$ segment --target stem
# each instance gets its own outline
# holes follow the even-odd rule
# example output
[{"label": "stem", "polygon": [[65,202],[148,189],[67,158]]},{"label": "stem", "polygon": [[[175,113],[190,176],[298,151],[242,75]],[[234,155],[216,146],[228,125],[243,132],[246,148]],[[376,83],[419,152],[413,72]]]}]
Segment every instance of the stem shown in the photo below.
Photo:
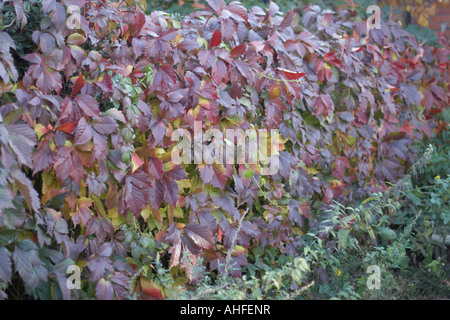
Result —
[{"label": "stem", "polygon": [[260,73],[260,76],[277,82],[295,82],[301,84],[302,84],[302,83],[301,79],[297,79],[293,80],[289,79],[277,79],[271,76],[263,75],[265,74]]},{"label": "stem", "polygon": [[264,198],[265,198],[272,204],[279,208],[283,208],[281,206],[273,201],[268,197],[267,198],[267,193],[261,189],[261,187],[254,177],[254,176],[252,177],[254,181],[258,187],[259,189],[262,193]]}]

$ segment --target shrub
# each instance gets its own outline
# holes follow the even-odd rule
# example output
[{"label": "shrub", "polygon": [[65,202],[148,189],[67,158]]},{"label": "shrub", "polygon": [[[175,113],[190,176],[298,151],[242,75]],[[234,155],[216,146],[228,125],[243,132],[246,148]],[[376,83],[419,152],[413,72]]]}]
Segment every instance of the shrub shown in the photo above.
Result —
[{"label": "shrub", "polygon": [[[0,268],[1,296],[5,297],[9,283],[24,284],[17,296],[27,293],[36,298],[127,298],[134,289],[143,298],[164,298],[165,294],[152,266],[159,260],[178,284],[187,285],[198,280],[192,268],[201,262],[220,275],[229,255],[232,276],[241,276],[241,267],[257,256],[267,258],[273,265],[289,256],[293,259],[301,254],[303,236],[327,218],[310,214],[327,208],[335,198],[345,204],[388,188],[388,181],[395,182],[415,157],[414,141],[430,134],[435,124],[432,116],[448,106],[448,43],[441,48],[422,46],[408,33],[395,24],[383,24],[381,29],[366,34],[365,23],[354,21],[349,13],[339,16],[313,5],[301,17],[292,11],[282,16],[277,5],[271,2],[268,11],[254,6],[249,12],[238,2],[209,1],[206,9],[182,18],[174,18],[162,12],[145,13],[132,1],[120,2],[88,1],[43,1],[40,28],[31,32],[36,50],[21,57],[28,65],[22,77],[17,71],[11,51],[17,48],[7,29],[1,30],[0,71],[2,94],[1,118]],[[261,164],[174,164],[170,155],[176,144],[170,138],[175,129],[192,129],[195,120],[202,122],[202,129],[280,129],[281,148],[270,156],[280,158],[279,172],[270,176],[261,176]],[[66,287],[65,267],[73,262],[83,269],[82,290],[77,292]],[[19,29],[28,23],[20,1],[13,3]],[[83,4],[79,15],[74,10],[73,4]],[[238,229],[240,219],[247,210],[247,215]],[[231,253],[234,237],[238,245]]]}]

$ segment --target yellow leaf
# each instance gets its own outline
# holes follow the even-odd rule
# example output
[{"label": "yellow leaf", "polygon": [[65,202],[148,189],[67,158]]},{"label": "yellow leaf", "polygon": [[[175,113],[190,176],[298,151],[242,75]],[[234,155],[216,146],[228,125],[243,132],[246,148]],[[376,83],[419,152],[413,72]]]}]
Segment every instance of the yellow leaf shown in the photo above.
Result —
[{"label": "yellow leaf", "polygon": [[34,126],[34,130],[38,138],[39,141],[41,137],[41,136],[45,134],[47,132],[47,128],[46,128],[41,124],[39,123]]},{"label": "yellow leaf", "polygon": [[106,216],[106,211],[102,202],[98,197],[93,194],[91,194],[91,198],[92,198],[97,209],[98,209],[100,213],[103,217]]},{"label": "yellow leaf", "polygon": [[394,61],[397,61],[398,60],[397,55],[393,52],[391,52],[391,56]]},{"label": "yellow leaf", "polygon": [[131,163],[132,161],[132,172],[136,171],[139,167],[140,168],[143,164],[144,163],[136,153],[133,153]]},{"label": "yellow leaf", "polygon": [[199,99],[199,105],[206,108],[209,108],[210,102],[211,101],[207,99],[200,96]]},{"label": "yellow leaf", "polygon": [[141,211],[141,215],[143,218],[145,222],[151,215],[152,215],[153,211],[151,207],[149,206],[151,205],[147,205],[147,207],[143,208],[143,210]]},{"label": "yellow leaf", "polygon": [[331,187],[342,186],[343,184],[340,180],[334,179],[335,180],[330,180],[329,182]]},{"label": "yellow leaf", "polygon": [[124,215],[119,215],[118,212],[118,208],[116,207],[113,208],[108,210],[108,214],[107,215],[109,219],[110,217],[113,226],[114,228],[118,228],[120,226],[124,223],[125,223],[126,219]]},{"label": "yellow leaf", "polygon": [[275,86],[272,90],[270,90],[269,94],[269,98],[271,99],[275,99],[279,97],[280,97],[280,88],[279,86]]},{"label": "yellow leaf", "polygon": [[174,43],[178,44],[180,41],[182,37],[181,32],[179,31],[177,36],[176,37],[173,41],[174,41]]},{"label": "yellow leaf", "polygon": [[78,205],[84,207],[90,207],[88,206],[92,205],[93,201],[91,198],[83,197],[82,197],[78,199]]},{"label": "yellow leaf", "polygon": [[428,13],[433,16],[435,14],[436,10],[436,3],[435,3],[428,9]]},{"label": "yellow leaf", "polygon": [[177,206],[174,210],[173,215],[175,218],[182,218],[184,217],[184,213],[182,208],[178,207]]},{"label": "yellow leaf", "polygon": [[87,267],[87,261],[85,260],[79,260],[75,263],[79,268],[80,266],[81,272],[83,268],[86,267]]},{"label": "yellow leaf", "polygon": [[178,180],[176,181],[179,187],[179,188],[183,189],[184,188],[190,188],[191,186],[190,180],[188,179],[181,179],[183,180]]},{"label": "yellow leaf", "polygon": [[315,169],[316,168],[311,167],[307,167],[305,168],[308,174],[312,174],[311,173],[314,175],[320,172]]},{"label": "yellow leaf", "polygon": [[429,17],[427,13],[426,12],[422,12],[419,16],[417,22],[417,23],[421,26],[427,27],[429,24]]}]

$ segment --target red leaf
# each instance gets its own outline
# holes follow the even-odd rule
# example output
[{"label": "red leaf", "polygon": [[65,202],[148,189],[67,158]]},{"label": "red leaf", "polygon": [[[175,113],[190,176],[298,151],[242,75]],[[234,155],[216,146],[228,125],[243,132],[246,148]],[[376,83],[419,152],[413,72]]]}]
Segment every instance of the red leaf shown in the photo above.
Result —
[{"label": "red leaf", "polygon": [[179,30],[175,28],[171,28],[164,31],[160,34],[160,39],[166,41],[170,41],[176,38],[177,34],[178,34]]},{"label": "red leaf", "polygon": [[139,214],[143,207],[147,205],[149,198],[149,190],[148,190],[151,186],[148,176],[145,172],[141,171],[137,171],[137,172],[127,175],[125,179],[124,190],[123,189],[124,195],[125,207],[130,209],[130,210],[135,216]]},{"label": "red leaf", "polygon": [[336,65],[334,66],[342,68],[343,66],[342,62],[337,58],[337,55],[339,55],[335,52],[327,52],[324,57],[324,60],[331,64]]},{"label": "red leaf", "polygon": [[161,179],[163,177],[164,169],[164,165],[160,158],[154,157],[149,157],[148,160],[149,171],[152,176],[153,176],[157,179]]},{"label": "red leaf", "polygon": [[108,116],[104,117],[101,117],[100,121],[92,123],[92,127],[99,133],[104,135],[108,135],[113,133],[118,129],[118,125],[113,118],[112,118]]},{"label": "red leaf", "polygon": [[188,237],[199,247],[203,249],[212,249],[215,244],[215,239],[213,235],[209,229],[205,226],[197,224],[187,224],[184,228],[184,235]]},{"label": "red leaf", "polygon": [[216,30],[213,34],[213,35],[210,41],[210,48],[216,47],[216,46],[220,45],[220,44],[222,40],[222,35],[220,31]]},{"label": "red leaf", "polygon": [[72,134],[75,126],[75,123],[71,122],[66,122],[68,123],[65,123],[56,128],[56,130],[63,131],[67,133]]},{"label": "red leaf", "polygon": [[330,203],[334,196],[331,188],[328,188],[322,187],[323,195],[323,199],[321,200],[325,203]]},{"label": "red leaf", "polygon": [[174,206],[176,203],[178,199],[178,185],[176,182],[165,177],[163,180],[165,188],[164,198],[168,204]]},{"label": "red leaf", "polygon": [[14,178],[17,187],[24,198],[28,206],[29,210],[38,211],[40,208],[40,202],[38,194],[34,188],[32,183],[22,171],[16,170],[12,170],[10,173],[12,178]]},{"label": "red leaf", "polygon": [[332,168],[332,175],[338,179],[342,179],[347,168],[350,168],[350,165],[346,157],[337,157],[335,163]]},{"label": "red leaf", "polygon": [[144,293],[141,297],[144,299],[155,300],[162,300],[163,298],[162,292],[160,288],[152,281],[150,281],[144,278],[140,278],[140,285]]},{"label": "red leaf", "polygon": [[413,135],[413,131],[415,128],[415,126],[411,124],[410,124],[408,120],[406,120],[403,125],[401,129],[402,132],[406,132],[407,133],[412,137],[414,137]]},{"label": "red leaf", "polygon": [[310,207],[309,203],[308,203],[304,205],[300,205],[300,211],[303,216],[308,219],[309,219],[311,215],[310,211]]},{"label": "red leaf", "polygon": [[143,10],[138,9],[134,17],[134,23],[135,35],[136,37],[139,36],[145,24],[146,20],[146,16],[144,12],[141,11]]},{"label": "red leaf", "polygon": [[42,170],[48,169],[52,164],[54,160],[54,153],[52,149],[51,150],[47,137],[46,139],[41,141],[37,148],[33,153],[32,160],[33,158],[33,175]]},{"label": "red leaf", "polygon": [[97,118],[99,114],[99,107],[97,102],[94,98],[89,95],[85,94],[79,94],[75,97],[74,101],[79,107],[84,114],[88,117],[90,117]]},{"label": "red leaf", "polygon": [[79,122],[78,123],[77,128],[75,134],[75,141],[74,145],[82,145],[88,142],[92,139],[92,131],[91,126],[87,123],[85,118],[81,118]]},{"label": "red leaf", "polygon": [[210,165],[200,164],[198,167],[200,174],[201,177],[203,181],[203,184],[208,183],[209,183],[213,186],[219,188],[223,190],[225,188],[226,184],[227,177],[225,175],[225,169],[222,165],[218,164],[214,164]]},{"label": "red leaf", "polygon": [[292,71],[286,69],[280,68],[276,68],[281,71],[286,78],[290,80],[296,80],[301,78],[305,76],[306,74],[307,73]]},{"label": "red leaf", "polygon": [[178,48],[187,51],[191,51],[197,49],[199,46],[200,45],[196,42],[188,39],[184,39],[178,46]]},{"label": "red leaf", "polygon": [[240,56],[245,53],[246,49],[246,43],[239,45],[235,47],[231,50],[230,54],[232,58],[236,58]]},{"label": "red leaf", "polygon": [[155,210],[159,209],[160,205],[164,198],[164,193],[165,189],[164,184],[160,181],[162,180],[155,179],[153,185],[150,189],[149,196],[151,207]]}]

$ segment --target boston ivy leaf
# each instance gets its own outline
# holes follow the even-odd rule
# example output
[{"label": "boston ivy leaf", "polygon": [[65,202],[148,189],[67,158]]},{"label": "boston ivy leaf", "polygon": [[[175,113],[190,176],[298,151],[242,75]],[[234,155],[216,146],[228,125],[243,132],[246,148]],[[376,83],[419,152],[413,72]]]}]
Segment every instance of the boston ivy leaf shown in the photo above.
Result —
[{"label": "boston ivy leaf", "polygon": [[164,171],[164,165],[162,161],[162,160],[157,157],[149,157],[148,160],[149,170],[150,174],[156,178],[156,179],[160,179],[163,177]]},{"label": "boston ivy leaf", "polygon": [[348,122],[352,122],[355,118],[352,112],[348,111],[344,111],[344,112],[339,113],[339,117],[344,120]]},{"label": "boston ivy leaf", "polygon": [[75,97],[74,101],[79,107],[86,117],[88,117],[97,118],[99,114],[99,107],[97,102],[92,96],[85,94],[79,94]]},{"label": "boston ivy leaf", "polygon": [[18,229],[10,229],[2,228],[4,229],[0,230],[0,247],[4,247],[16,238],[16,237],[20,232],[20,230]]},{"label": "boston ivy leaf", "polygon": [[[76,79],[72,88],[72,95],[75,95],[79,93],[83,87],[84,85],[84,79],[81,73],[80,73],[78,77]],[[72,35],[73,37],[73,34]]]},{"label": "boston ivy leaf", "polygon": [[236,58],[240,56],[245,53],[246,49],[247,48],[245,43],[240,45],[239,45],[235,47],[231,50],[230,55],[232,58]]},{"label": "boston ivy leaf", "polygon": [[130,278],[123,273],[121,272],[116,272],[111,276],[110,280],[112,284],[115,294],[116,298],[119,300],[127,299],[127,297],[129,294]]},{"label": "boston ivy leaf", "polygon": [[11,264],[10,254],[8,250],[5,248],[1,248],[0,246],[0,278],[2,281],[11,282],[12,269]]},{"label": "boston ivy leaf", "polygon": [[74,145],[82,145],[90,141],[91,140],[93,135],[91,126],[87,123],[85,118],[81,118],[78,123],[77,128],[75,132],[75,140]]},{"label": "boston ivy leaf", "polygon": [[100,120],[92,123],[92,127],[99,133],[105,135],[111,134],[115,132],[118,128],[118,124],[110,117],[106,116],[107,117],[101,117]]},{"label": "boston ivy leaf", "polygon": [[333,176],[337,178],[337,179],[341,179],[344,177],[345,171],[348,168],[350,168],[350,165],[347,158],[343,157],[337,157],[334,164],[333,165],[332,170]]},{"label": "boston ivy leaf", "polygon": [[33,153],[32,159],[33,161],[33,175],[40,171],[48,169],[53,163],[55,159],[55,154],[53,150],[51,149],[48,136],[41,141],[36,149]]},{"label": "boston ivy leaf", "polygon": [[146,16],[143,11],[139,8],[138,8],[134,16],[134,30],[136,37],[140,35],[142,30],[145,25],[146,20]]},{"label": "boston ivy leaf", "polygon": [[110,300],[113,298],[114,292],[112,284],[109,280],[105,280],[103,277],[97,284],[95,288],[96,295],[99,300]]},{"label": "boston ivy leaf", "polygon": [[47,269],[44,267],[44,263],[40,260],[37,248],[35,244],[30,240],[22,240],[19,244],[15,246],[13,257],[15,268],[18,272],[21,278],[23,279],[26,291],[29,292],[36,288],[38,286],[39,280],[43,281],[47,281],[48,273]]},{"label": "boston ivy leaf", "polygon": [[334,106],[333,102],[330,97],[330,96],[325,94],[321,94],[317,97],[313,97],[313,103],[316,109],[315,110],[316,115],[317,117],[320,113],[321,114],[326,117],[328,114],[328,112],[332,110]]},{"label": "boston ivy leaf", "polygon": [[91,272],[89,277],[90,281],[94,282],[99,280],[104,277],[105,273],[109,273],[114,272],[114,269],[112,265],[111,259],[108,257],[101,256],[95,255],[95,258],[93,258],[89,259],[88,263],[88,267]]},{"label": "boston ivy leaf", "polygon": [[109,150],[107,136],[100,134],[95,131],[93,131],[93,140],[94,146],[91,160],[93,163],[94,159],[97,159],[99,164],[101,165],[104,161],[105,160]]},{"label": "boston ivy leaf", "polygon": [[33,167],[32,160],[32,149],[36,143],[36,136],[34,132],[28,125],[24,124],[14,124],[10,125],[4,125],[9,134],[9,145],[16,155],[19,161],[24,164],[31,168]]},{"label": "boston ivy leaf", "polygon": [[165,172],[165,175],[171,179],[174,180],[180,180],[185,179],[187,178],[186,173],[183,168],[179,165],[176,165],[171,169]]},{"label": "boston ivy leaf", "polygon": [[177,47],[183,50],[188,51],[188,52],[197,49],[199,46],[200,45],[196,42],[188,39],[184,39]]},{"label": "boston ivy leaf", "polygon": [[221,43],[222,39],[222,35],[220,31],[216,30],[215,30],[210,41],[210,48],[212,48],[217,46]]},{"label": "boston ivy leaf", "polygon": [[197,224],[187,224],[184,228],[184,234],[185,236],[190,238],[197,246],[203,249],[209,249],[213,248],[215,244],[215,240],[213,235],[209,229],[205,226],[204,226]]},{"label": "boston ivy leaf", "polygon": [[279,125],[282,119],[282,111],[287,109],[286,107],[286,103],[285,103],[279,98],[274,98],[276,99],[271,99],[267,101],[266,110],[266,118],[268,123],[267,127],[269,128],[267,129],[273,129],[278,128]]},{"label": "boston ivy leaf", "polygon": [[2,210],[6,208],[13,208],[13,205],[10,192],[8,188],[1,186],[0,187],[0,210]]},{"label": "boston ivy leaf", "polygon": [[130,210],[134,215],[138,215],[141,211],[147,204],[149,200],[149,189],[151,186],[148,175],[141,170],[136,171],[136,172],[129,174],[125,177],[125,181],[123,190],[125,207],[130,209]]},{"label": "boston ivy leaf", "polygon": [[220,164],[214,164],[210,165],[204,164],[199,164],[198,167],[199,172],[201,177],[203,181],[203,184],[208,183],[215,187],[219,188],[223,190],[224,190],[225,186],[226,186],[227,178],[225,174],[225,168]]},{"label": "boston ivy leaf", "polygon": [[281,72],[287,79],[292,80],[297,80],[305,76],[307,74],[303,72],[301,72],[293,71],[282,68],[277,68],[277,70],[281,71]]},{"label": "boston ivy leaf", "polygon": [[289,206],[288,216],[289,220],[293,223],[298,224],[296,225],[303,229],[304,224],[304,220],[302,215],[300,213],[300,208],[298,203],[295,199],[294,199],[289,200],[288,208]]},{"label": "boston ivy leaf", "polygon": [[231,215],[234,219],[238,219],[240,216],[240,214],[237,208],[236,209],[235,201],[231,196],[224,192],[213,192],[215,193],[211,193],[211,198],[214,204],[215,205]]},{"label": "boston ivy leaf", "polygon": [[70,176],[78,185],[82,179],[84,174],[82,161],[73,147],[68,147],[64,146],[58,149],[57,160],[55,163],[55,171],[56,175],[60,180],[62,182]]},{"label": "boston ivy leaf", "polygon": [[156,144],[157,144],[161,143],[165,135],[167,126],[167,121],[165,120],[157,120],[153,118],[150,123],[150,128]]},{"label": "boston ivy leaf", "polygon": [[165,186],[164,198],[169,205],[175,205],[178,199],[178,184],[174,181],[164,176],[163,180],[164,188]]},{"label": "boston ivy leaf", "polygon": [[11,175],[15,180],[16,185],[23,196],[27,204],[29,209],[35,211],[39,210],[40,206],[39,196],[32,184],[32,183],[22,171],[16,170],[11,171]]}]

